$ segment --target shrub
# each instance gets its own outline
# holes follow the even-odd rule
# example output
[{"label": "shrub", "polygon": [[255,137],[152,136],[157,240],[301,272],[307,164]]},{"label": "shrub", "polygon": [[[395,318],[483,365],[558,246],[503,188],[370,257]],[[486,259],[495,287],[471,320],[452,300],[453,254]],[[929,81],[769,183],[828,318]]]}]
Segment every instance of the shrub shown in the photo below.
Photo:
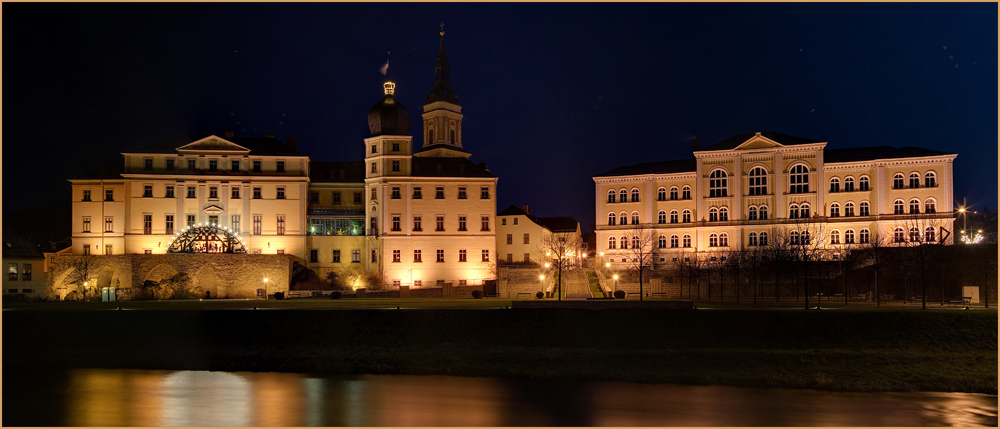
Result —
[{"label": "shrub", "polygon": [[535,295],[537,299],[541,299],[545,296],[544,292],[540,291],[538,291]]},{"label": "shrub", "polygon": [[337,290],[335,290],[330,293],[330,299],[341,299],[342,295],[341,291]]},{"label": "shrub", "polygon": [[472,293],[472,297],[475,299],[481,299],[482,297],[482,292],[479,290],[473,290]]},{"label": "shrub", "polygon": [[284,298],[284,292],[275,292],[274,294],[274,298],[277,300],[283,300]]},{"label": "shrub", "polygon": [[615,290],[613,294],[614,298],[619,299],[624,299],[626,296],[626,292],[622,290]]}]

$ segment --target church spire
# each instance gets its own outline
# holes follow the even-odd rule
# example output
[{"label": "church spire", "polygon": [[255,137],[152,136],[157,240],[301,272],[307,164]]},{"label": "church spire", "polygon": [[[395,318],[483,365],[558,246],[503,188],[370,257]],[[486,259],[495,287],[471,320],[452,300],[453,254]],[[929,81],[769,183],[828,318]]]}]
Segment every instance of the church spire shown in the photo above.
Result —
[{"label": "church spire", "polygon": [[444,25],[442,21],[440,25],[440,31],[439,33],[441,38],[438,52],[439,54],[435,64],[435,83],[426,100],[426,105],[438,101],[443,101],[458,105],[460,101],[451,86],[450,81],[450,65],[446,56],[446,51],[444,43]]}]

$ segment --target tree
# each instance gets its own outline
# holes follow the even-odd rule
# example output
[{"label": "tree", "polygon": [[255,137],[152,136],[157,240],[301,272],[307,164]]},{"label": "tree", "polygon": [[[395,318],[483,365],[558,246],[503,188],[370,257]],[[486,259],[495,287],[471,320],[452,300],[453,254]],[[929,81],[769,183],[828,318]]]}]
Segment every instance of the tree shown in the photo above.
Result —
[{"label": "tree", "polygon": [[872,268],[874,272],[874,293],[876,300],[877,307],[880,307],[880,294],[878,286],[878,278],[880,270],[888,263],[889,238],[879,230],[876,229],[871,232],[867,242],[862,241],[858,247],[860,253],[859,260],[861,264]]},{"label": "tree", "polygon": [[996,282],[997,278],[997,270],[998,266],[997,253],[998,248],[996,243],[991,243],[982,242],[965,245],[971,247],[976,271],[982,282],[983,298],[985,308],[989,308],[990,289],[990,284]]},{"label": "tree", "polygon": [[95,281],[94,276],[97,268],[96,263],[96,257],[88,254],[86,255],[78,256],[71,264],[73,271],[70,275],[68,283],[76,285],[77,289],[82,296],[82,301],[87,301],[87,289],[91,288],[95,286]]},{"label": "tree", "polygon": [[553,233],[544,235],[541,245],[541,249],[542,257],[551,268],[558,271],[558,282],[557,289],[558,299],[561,300],[562,296],[562,275],[563,271],[576,265],[577,258],[582,246],[581,237],[575,234],[563,233]]},{"label": "tree", "polygon": [[840,246],[832,246],[831,253],[834,258],[839,262],[839,274],[843,277],[844,287],[843,297],[845,306],[848,305],[849,293],[849,274],[854,267],[857,257],[857,245],[853,243],[846,243]]},{"label": "tree", "polygon": [[756,307],[758,294],[758,281],[761,264],[766,259],[765,249],[759,246],[754,246],[746,252],[744,252],[743,257],[744,262],[751,272],[752,280],[753,303]]},{"label": "tree", "polygon": [[823,224],[812,222],[811,218],[804,218],[793,224],[789,233],[789,250],[793,260],[797,261],[803,272],[803,291],[805,298],[805,309],[809,309],[809,272],[813,262],[821,259],[824,247],[827,242],[826,232]]},{"label": "tree", "polygon": [[942,225],[938,220],[914,214],[906,223],[907,240],[906,244],[908,248],[906,260],[916,267],[920,279],[921,293],[921,303],[922,309],[926,309],[927,297],[927,282],[929,265],[937,258],[933,257],[938,253],[939,243],[941,237],[938,232]]},{"label": "tree", "polygon": [[656,250],[654,244],[653,231],[645,226],[638,226],[631,231],[631,243],[624,253],[627,259],[629,270],[638,274],[640,290],[640,301],[643,300],[644,293],[643,288],[643,277],[644,273],[652,269],[654,257]]},{"label": "tree", "polygon": [[770,239],[766,246],[762,246],[763,252],[773,271],[775,306],[779,305],[780,295],[780,280],[783,266],[790,259],[790,240],[787,228],[776,228],[772,231]]}]

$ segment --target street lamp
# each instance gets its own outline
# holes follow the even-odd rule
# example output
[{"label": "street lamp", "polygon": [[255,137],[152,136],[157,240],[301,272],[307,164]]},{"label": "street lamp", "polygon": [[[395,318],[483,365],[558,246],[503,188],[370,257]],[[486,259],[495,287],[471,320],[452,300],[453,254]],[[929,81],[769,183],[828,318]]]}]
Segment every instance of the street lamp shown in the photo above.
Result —
[{"label": "street lamp", "polygon": [[543,293],[545,289],[544,282],[545,276],[546,275],[542,274],[540,275],[539,276],[540,282],[540,286],[542,287],[542,291]]},{"label": "street lamp", "polygon": [[86,299],[87,293],[88,282],[84,282],[83,300],[85,303]]},{"label": "street lamp", "polygon": [[267,290],[268,278],[264,278],[263,280],[265,288],[265,301],[267,298]]},{"label": "street lamp", "polygon": [[615,291],[617,290],[617,285],[618,275],[614,273],[613,278],[614,282],[613,286],[612,295],[613,296]]}]

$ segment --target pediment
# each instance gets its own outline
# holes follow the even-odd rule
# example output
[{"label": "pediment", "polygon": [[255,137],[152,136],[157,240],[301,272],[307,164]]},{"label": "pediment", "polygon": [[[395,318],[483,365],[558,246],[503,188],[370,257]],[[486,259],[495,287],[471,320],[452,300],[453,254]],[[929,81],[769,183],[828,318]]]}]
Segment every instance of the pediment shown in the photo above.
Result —
[{"label": "pediment", "polygon": [[251,150],[214,135],[212,135],[193,142],[178,148],[177,151],[182,153],[187,152],[208,153],[206,152],[237,153],[249,153]]},{"label": "pediment", "polygon": [[217,204],[212,203],[208,203],[203,209],[204,212],[209,213],[220,213],[224,211],[223,207]]},{"label": "pediment", "polygon": [[754,136],[737,146],[734,150],[766,149],[771,148],[783,147],[784,145],[763,136],[758,132]]}]

